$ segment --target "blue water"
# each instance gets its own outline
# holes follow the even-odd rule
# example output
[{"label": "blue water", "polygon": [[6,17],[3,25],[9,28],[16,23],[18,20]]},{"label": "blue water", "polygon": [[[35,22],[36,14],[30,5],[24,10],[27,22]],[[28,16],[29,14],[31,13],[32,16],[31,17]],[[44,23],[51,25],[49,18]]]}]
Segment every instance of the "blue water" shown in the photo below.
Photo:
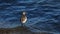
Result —
[{"label": "blue water", "polygon": [[0,0],[0,28],[12,28],[16,27],[21,26],[20,18],[21,16],[22,11],[26,11],[27,12],[26,16],[27,14],[28,20],[25,25],[25,26],[29,28],[29,30],[31,30],[33,32],[38,32],[42,31],[49,32],[55,32],[55,34],[56,34],[56,32],[59,34],[60,34],[59,31],[60,33],[60,0]]}]

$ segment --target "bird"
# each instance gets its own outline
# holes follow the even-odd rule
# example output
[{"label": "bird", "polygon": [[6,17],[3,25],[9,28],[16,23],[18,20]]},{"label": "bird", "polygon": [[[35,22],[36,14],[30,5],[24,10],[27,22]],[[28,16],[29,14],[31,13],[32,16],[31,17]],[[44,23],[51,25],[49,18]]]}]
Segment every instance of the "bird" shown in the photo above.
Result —
[{"label": "bird", "polygon": [[20,17],[21,25],[22,30],[26,30],[26,28],[27,28],[25,24],[27,21],[27,19],[26,12],[22,12],[21,19]]},{"label": "bird", "polygon": [[26,23],[27,19],[26,12],[22,12],[21,19],[21,23],[24,24]]}]

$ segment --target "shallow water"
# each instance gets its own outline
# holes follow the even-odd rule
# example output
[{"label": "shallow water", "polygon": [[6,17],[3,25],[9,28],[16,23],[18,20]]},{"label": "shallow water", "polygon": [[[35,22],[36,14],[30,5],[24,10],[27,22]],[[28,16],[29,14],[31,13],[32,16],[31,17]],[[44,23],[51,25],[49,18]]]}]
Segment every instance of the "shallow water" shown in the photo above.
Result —
[{"label": "shallow water", "polygon": [[35,32],[45,31],[54,32],[58,32],[60,34],[59,31],[60,33],[60,0],[0,0],[0,28],[12,28],[16,27],[21,26],[20,17],[21,17],[21,13],[22,11],[26,11],[27,12],[26,16],[27,14],[28,20],[25,25],[25,26],[29,28],[30,31]]}]

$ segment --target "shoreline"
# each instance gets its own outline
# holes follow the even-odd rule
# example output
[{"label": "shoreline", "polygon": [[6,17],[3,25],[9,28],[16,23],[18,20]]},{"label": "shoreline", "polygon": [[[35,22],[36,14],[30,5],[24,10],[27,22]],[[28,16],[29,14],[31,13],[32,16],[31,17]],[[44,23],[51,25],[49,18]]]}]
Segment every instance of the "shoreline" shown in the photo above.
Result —
[{"label": "shoreline", "polygon": [[2,29],[1,27],[0,31],[0,34],[32,34],[32,32],[28,30],[26,29],[28,28],[19,27],[15,27],[17,28],[10,28],[12,29],[6,28],[8,29]]},{"label": "shoreline", "polygon": [[39,33],[35,32],[32,32],[26,28],[24,27],[15,27],[17,28],[13,28],[9,29],[10,28],[4,29],[0,29],[0,34],[53,34],[55,33],[43,32],[37,32]]}]

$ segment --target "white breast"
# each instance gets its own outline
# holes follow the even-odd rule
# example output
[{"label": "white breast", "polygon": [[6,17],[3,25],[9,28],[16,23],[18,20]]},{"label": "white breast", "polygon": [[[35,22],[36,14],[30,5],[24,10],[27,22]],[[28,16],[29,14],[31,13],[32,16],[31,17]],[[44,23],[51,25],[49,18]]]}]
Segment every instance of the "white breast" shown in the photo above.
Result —
[{"label": "white breast", "polygon": [[27,16],[23,22],[22,20],[22,23],[26,23],[27,19]]}]

